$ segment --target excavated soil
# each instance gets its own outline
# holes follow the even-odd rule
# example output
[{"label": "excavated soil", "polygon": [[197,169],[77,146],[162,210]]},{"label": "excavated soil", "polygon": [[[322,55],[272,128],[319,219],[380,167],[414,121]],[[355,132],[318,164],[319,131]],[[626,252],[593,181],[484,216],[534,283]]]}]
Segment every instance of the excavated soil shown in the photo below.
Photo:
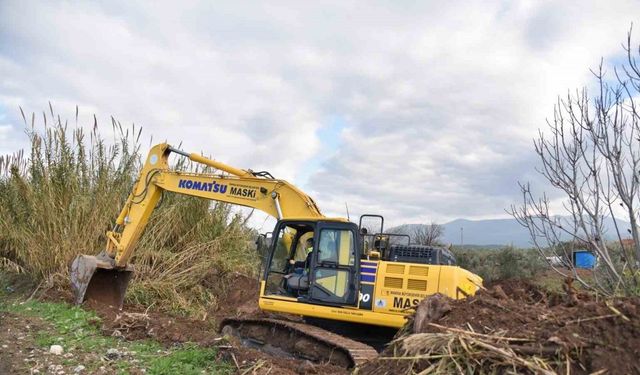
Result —
[{"label": "excavated soil", "polygon": [[217,320],[228,317],[244,316],[258,314],[260,311],[257,304],[259,295],[259,282],[255,279],[236,272],[228,273],[213,271],[206,279],[204,285],[213,291],[218,291],[216,305],[208,313]]},{"label": "excavated soil", "polygon": [[[236,272],[223,273],[214,269],[205,281],[205,285],[216,295],[217,301],[207,312],[205,319],[200,320],[171,315],[160,311],[147,309],[144,305],[125,304],[121,311],[111,306],[97,303],[85,302],[84,308],[95,311],[102,320],[102,330],[105,334],[124,338],[128,340],[135,340],[151,338],[168,345],[185,342],[193,342],[205,345],[218,339],[217,326],[220,320],[226,317],[261,315],[257,304],[259,293],[259,284],[257,280]],[[42,294],[43,299],[51,301],[63,301],[73,304],[73,295],[70,290],[60,289],[51,289]]]},{"label": "excavated soil", "polygon": [[[412,333],[470,332],[500,337],[519,338],[524,339],[507,347],[519,355],[536,356],[543,359],[556,372],[576,374],[588,374],[603,370],[611,374],[625,374],[640,373],[640,298],[605,300],[586,293],[581,293],[572,287],[570,279],[564,286],[565,294],[549,293],[526,281],[509,280],[496,283],[486,290],[464,300],[451,300],[445,297],[435,297],[430,300],[424,300],[406,330],[405,337]],[[362,368],[362,373],[383,374],[405,374],[411,367],[416,373],[431,365],[434,361],[420,361],[416,362],[399,359],[373,361]],[[381,356],[391,357],[398,354],[398,345],[392,345]]]}]

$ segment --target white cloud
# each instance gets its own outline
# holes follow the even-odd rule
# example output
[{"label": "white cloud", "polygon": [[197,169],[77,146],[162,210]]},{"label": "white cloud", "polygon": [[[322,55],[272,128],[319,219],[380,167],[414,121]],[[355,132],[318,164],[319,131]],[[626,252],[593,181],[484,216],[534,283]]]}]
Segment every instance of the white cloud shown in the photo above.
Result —
[{"label": "white cloud", "polygon": [[[136,122],[157,140],[183,141],[183,149],[201,151],[237,166],[269,171],[303,186],[328,214],[343,215],[346,200],[352,212],[380,212],[395,222],[495,216],[519,197],[515,180],[534,178],[531,139],[550,113],[556,95],[589,82],[589,68],[596,65],[601,57],[616,54],[634,15],[640,14],[640,5],[634,1],[602,2],[499,1],[478,3],[340,2],[319,4],[230,2],[226,4],[190,1],[178,8],[168,3],[96,3],[4,2],[0,5],[0,104],[13,113],[17,104],[38,112],[50,99],[59,110],[72,116],[77,103],[88,117],[93,111],[104,121],[112,114],[124,123]],[[328,153],[316,133],[337,116],[345,121],[338,150]],[[322,158],[322,169],[311,173],[309,181],[296,180],[311,159]],[[8,136],[16,146],[19,132]]]},{"label": "white cloud", "polygon": [[4,140],[8,139],[12,126],[9,124],[0,124],[0,140]]}]

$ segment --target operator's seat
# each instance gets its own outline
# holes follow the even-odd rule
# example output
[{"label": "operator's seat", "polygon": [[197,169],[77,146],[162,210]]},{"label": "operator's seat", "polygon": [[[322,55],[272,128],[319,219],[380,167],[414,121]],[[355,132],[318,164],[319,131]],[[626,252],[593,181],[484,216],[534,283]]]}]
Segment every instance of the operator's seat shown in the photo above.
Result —
[{"label": "operator's seat", "polygon": [[294,290],[298,290],[305,291],[309,289],[309,278],[307,274],[289,274],[287,278],[287,285],[290,289]]}]

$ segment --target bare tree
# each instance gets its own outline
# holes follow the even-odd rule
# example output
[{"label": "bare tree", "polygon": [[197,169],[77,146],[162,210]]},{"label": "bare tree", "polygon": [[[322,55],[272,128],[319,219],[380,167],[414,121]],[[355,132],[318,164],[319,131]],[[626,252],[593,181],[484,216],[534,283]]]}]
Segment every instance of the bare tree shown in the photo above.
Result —
[{"label": "bare tree", "polygon": [[419,225],[414,229],[412,237],[413,242],[422,245],[435,246],[440,244],[440,239],[444,233],[444,228],[440,225],[432,222],[431,224],[427,225]]},{"label": "bare tree", "polygon": [[[565,198],[563,205],[569,216],[553,216],[550,209],[550,200],[546,194],[539,197],[533,194],[529,184],[520,184],[523,200],[522,206],[512,206],[510,212],[530,233],[533,244],[546,256],[560,256],[569,260],[575,247],[588,248],[597,256],[598,264],[593,273],[593,281],[582,278],[570,263],[569,271],[552,266],[559,273],[572,276],[586,286],[608,294],[631,293],[639,289],[640,236],[638,229],[640,202],[640,114],[636,105],[640,97],[640,71],[637,61],[640,49],[632,50],[630,29],[624,47],[627,57],[624,66],[613,68],[613,74],[608,76],[601,61],[598,71],[592,71],[598,88],[592,96],[584,89],[559,97],[552,118],[548,120],[548,132],[540,131],[533,143],[542,166],[538,170]],[[616,233],[605,233],[605,220],[613,220]],[[631,229],[627,234],[620,225],[621,220],[629,221]],[[606,238],[615,237],[613,242]]]}]

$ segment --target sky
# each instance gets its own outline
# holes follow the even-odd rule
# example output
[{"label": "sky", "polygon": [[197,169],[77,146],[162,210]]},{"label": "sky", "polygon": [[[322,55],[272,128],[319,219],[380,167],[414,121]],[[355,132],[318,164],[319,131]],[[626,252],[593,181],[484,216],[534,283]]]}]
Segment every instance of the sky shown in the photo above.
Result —
[{"label": "sky", "polygon": [[[142,125],[144,138],[180,144],[185,151],[200,152],[237,167],[265,170],[300,187],[315,199],[325,215],[345,217],[347,205],[352,218],[361,213],[379,213],[395,224],[506,217],[505,209],[520,200],[517,181],[532,181],[536,188],[551,191],[534,169],[538,162],[531,142],[552,112],[556,97],[594,82],[590,70],[603,61],[614,63],[621,60],[622,43],[631,24],[640,25],[640,1],[425,1],[212,2],[208,1],[154,2],[125,1],[89,2],[25,1],[0,0],[0,154],[12,153],[27,145],[19,109],[39,113],[51,103],[62,116],[73,120],[78,105],[81,124],[92,124],[94,113],[106,133],[111,130],[110,115],[124,124]],[[252,220],[260,227],[266,216],[257,212]]]}]

